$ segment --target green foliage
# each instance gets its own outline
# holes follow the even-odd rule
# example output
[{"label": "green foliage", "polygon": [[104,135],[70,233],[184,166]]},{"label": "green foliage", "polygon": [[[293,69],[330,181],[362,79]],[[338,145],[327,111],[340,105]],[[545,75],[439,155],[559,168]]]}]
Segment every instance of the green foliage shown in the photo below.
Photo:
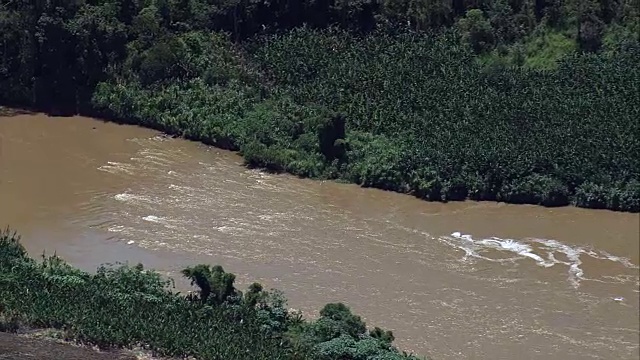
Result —
[{"label": "green foliage", "polygon": [[526,54],[526,59],[524,65],[530,68],[539,69],[553,69],[562,58],[575,52],[577,48],[575,41],[570,35],[565,32],[560,32],[542,28],[538,33],[527,39],[524,43]]},{"label": "green foliage", "polygon": [[485,17],[481,9],[471,9],[466,13],[465,17],[459,20],[458,25],[462,34],[463,40],[469,44],[473,49],[475,53],[479,54],[491,50],[495,41],[493,30],[490,23]]},{"label": "green foliage", "polygon": [[619,24],[613,24],[607,28],[603,37],[603,50],[609,53],[616,52],[627,47],[631,47],[640,42],[640,26],[636,26],[635,30],[630,26],[623,26]]},{"label": "green foliage", "polygon": [[359,316],[353,314],[350,309],[341,303],[332,303],[326,305],[320,312],[320,317],[317,321],[299,326],[290,333],[294,347],[310,354],[312,359],[323,360],[339,359],[358,360],[390,360],[411,359],[411,357],[400,353],[390,345],[394,335],[389,331],[385,331],[377,327],[368,334],[366,332],[366,325]]},{"label": "green foliage", "polygon": [[319,344],[314,348],[317,354],[316,359],[321,360],[343,359],[348,360],[397,360],[406,359],[406,356],[394,351],[389,351],[388,345],[374,338],[368,338],[357,341],[353,338],[346,335],[341,336]]},{"label": "green foliage", "polygon": [[[631,48],[609,55],[586,55],[566,56],[556,64],[557,70],[544,72],[506,67],[485,70],[464,48],[456,46],[456,34],[446,34],[438,38],[407,34],[396,36],[377,34],[361,39],[334,32],[301,31],[271,38],[253,56],[272,76],[279,88],[300,103],[313,103],[343,113],[347,121],[347,165],[339,169],[339,177],[368,186],[412,193],[431,200],[455,200],[469,196],[477,199],[532,203],[554,206],[570,203],[587,204],[572,200],[577,187],[587,180],[621,189],[639,176],[638,139],[630,135],[639,132],[637,119],[640,115],[634,93],[635,83],[640,76],[637,49]],[[304,71],[299,68],[298,58],[305,58]],[[283,54],[295,54],[290,59]]]},{"label": "green foliage", "polygon": [[[331,303],[324,306],[320,313],[320,318],[318,322],[322,324],[317,327],[319,328],[323,328],[322,332],[325,339],[333,339],[341,334],[345,334],[350,336],[356,338],[365,333],[366,329],[366,326],[359,316],[352,314],[350,309],[342,303]],[[334,332],[328,334],[326,332]]]},{"label": "green foliage", "polygon": [[[227,149],[239,150],[249,166],[313,177],[344,180],[379,188],[409,193],[428,200],[447,201],[469,198],[555,206],[568,203],[639,212],[633,185],[640,177],[638,131],[637,84],[640,78],[637,0],[613,1],[455,1],[427,0],[258,2],[183,0],[144,1],[109,0],[97,2],[63,3],[12,1],[0,9],[0,103],[33,106],[53,112],[82,112],[149,127]],[[599,188],[606,189],[608,201],[587,200],[601,197]]]},{"label": "green foliage", "polygon": [[640,205],[639,197],[640,193],[640,183],[637,181],[631,181],[624,186],[620,186],[612,188],[608,186],[600,185],[590,182],[586,182],[579,187],[576,191],[575,201],[576,205],[591,208],[602,208],[617,209],[625,211],[635,211]]},{"label": "green foliage", "polygon": [[602,44],[602,40],[604,29],[604,22],[599,16],[600,9],[597,1],[591,0],[585,0],[580,2],[578,9],[578,43],[582,51],[595,52],[599,50]]},{"label": "green foliage", "polygon": [[523,66],[530,69],[549,70],[557,69],[558,64],[563,58],[576,52],[578,48],[575,38],[577,36],[569,31],[558,30],[545,26],[541,26],[534,31],[530,36],[526,36],[519,42],[507,47],[503,46],[496,49],[488,56],[483,59],[485,63],[493,64],[502,62],[508,66]]},{"label": "green foliage", "polygon": [[23,261],[27,258],[27,254],[25,249],[20,243],[20,236],[16,232],[12,232],[8,227],[0,232],[0,261],[7,262],[2,264],[7,266],[10,262],[17,261]]},{"label": "green foliage", "polygon": [[374,338],[379,339],[387,343],[391,344],[395,338],[392,332],[388,330],[386,331],[378,327],[375,327],[374,329],[370,331],[369,335]]},{"label": "green foliage", "polygon": [[[226,273],[222,267],[218,265],[211,268],[210,266],[201,264],[194,267],[188,267],[181,272],[186,278],[190,279],[192,285],[197,285],[200,290],[199,299],[202,303],[213,305],[221,305],[229,302],[232,303],[241,295],[234,287],[235,275],[230,273]],[[251,289],[256,292],[256,286]]]},{"label": "green foliage", "polygon": [[545,176],[535,174],[524,178],[516,180],[510,184],[504,185],[499,194],[499,200],[512,203],[532,203],[541,204],[547,206],[563,206],[569,203],[567,187],[558,180]]},{"label": "green foliage", "polygon": [[500,43],[510,43],[526,34],[523,29],[517,26],[515,15],[511,6],[507,0],[496,0],[491,3],[487,13],[495,39]]},{"label": "green foliage", "polygon": [[350,181],[361,185],[365,187],[373,187],[388,190],[399,191],[408,190],[403,188],[403,161],[406,156],[401,146],[382,135],[377,136],[373,136],[367,133],[354,133],[349,142],[351,149],[349,156],[350,165],[345,176]]},{"label": "green foliage", "polygon": [[[363,335],[366,329],[364,323],[343,305],[329,304],[323,309],[321,319],[316,322],[308,322],[287,310],[285,298],[277,291],[265,292],[260,284],[252,283],[245,296],[233,287],[234,275],[226,272],[219,266],[198,265],[184,269],[183,275],[193,280],[200,289],[200,296],[184,296],[170,291],[169,282],[164,280],[155,272],[145,270],[141,264],[132,267],[125,265],[114,266],[110,265],[101,266],[94,275],[73,268],[56,256],[44,257],[41,262],[31,260],[20,243],[17,235],[6,230],[0,237],[0,331],[16,332],[23,327],[55,328],[61,331],[64,338],[85,344],[96,345],[101,348],[141,346],[159,356],[192,357],[199,359],[327,359],[326,354],[334,353],[353,354],[353,359],[414,359],[398,353],[390,344],[389,337],[365,336],[361,339],[352,338],[344,349],[332,344],[333,339],[316,338],[311,330],[328,326],[321,321],[331,321],[331,326],[340,330],[337,334]],[[307,333],[305,345],[296,347],[292,341],[301,330]]]}]

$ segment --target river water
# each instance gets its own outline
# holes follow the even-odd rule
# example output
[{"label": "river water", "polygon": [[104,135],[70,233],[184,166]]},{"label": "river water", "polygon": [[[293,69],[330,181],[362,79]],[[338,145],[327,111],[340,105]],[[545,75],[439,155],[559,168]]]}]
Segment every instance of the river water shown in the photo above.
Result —
[{"label": "river water", "polygon": [[238,155],[184,140],[164,138],[155,131],[79,117],[53,118],[38,114],[14,114],[0,117],[0,226],[9,225],[23,234],[23,243],[33,255],[55,252],[75,265],[90,271],[103,262],[138,261],[174,278],[182,267],[202,262],[221,265],[238,276],[240,289],[255,280],[285,291],[290,305],[313,317],[325,303],[343,301],[370,324],[393,330],[399,348],[436,359],[639,359],[639,347],[639,215],[572,208],[548,208],[479,202],[429,203],[408,196],[344,184],[300,179],[284,175],[271,175],[244,168]]}]

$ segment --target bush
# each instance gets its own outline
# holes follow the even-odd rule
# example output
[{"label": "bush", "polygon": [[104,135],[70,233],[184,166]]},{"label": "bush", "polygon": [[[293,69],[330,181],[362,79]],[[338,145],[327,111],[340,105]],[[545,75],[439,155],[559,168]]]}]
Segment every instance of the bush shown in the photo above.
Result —
[{"label": "bush", "polygon": [[[637,138],[630,135],[639,132],[640,107],[635,106],[634,82],[640,81],[640,70],[636,48],[630,47],[611,54],[566,56],[556,64],[557,70],[538,70],[500,66],[488,70],[476,62],[468,51],[458,45],[459,35],[452,31],[436,37],[407,33],[394,35],[380,33],[361,38],[340,32],[299,30],[283,35],[270,37],[252,48],[253,59],[272,77],[278,96],[285,94],[298,103],[318,105],[343,114],[346,120],[346,142],[348,146],[346,165],[339,168],[339,177],[367,186],[410,193],[429,200],[457,200],[467,198],[560,206],[572,202],[584,207],[595,202],[575,201],[577,187],[588,181],[599,183],[601,178],[609,177],[608,188],[623,191],[626,183],[640,177],[640,145]],[[541,29],[551,42],[564,43],[563,33]],[[606,202],[608,208],[622,209]],[[305,58],[304,64],[294,59]]]},{"label": "bush", "polygon": [[[133,267],[119,264],[101,266],[95,274],[86,273],[72,267],[57,257],[43,257],[43,262],[36,262],[28,258],[16,235],[6,230],[0,237],[0,331],[16,331],[22,326],[58,329],[63,331],[65,338],[102,348],[142,346],[160,356],[183,357],[192,356],[198,359],[319,359],[326,351],[315,352],[316,346],[320,349],[332,346],[321,344],[343,334],[352,338],[350,344],[357,359],[378,359],[393,354],[392,359],[414,359],[407,356],[400,357],[396,349],[390,346],[390,336],[379,336],[390,332],[375,331],[376,336],[366,336],[366,325],[343,304],[328,304],[321,312],[321,318],[315,322],[308,322],[287,310],[286,301],[279,291],[264,291],[260,284],[252,283],[245,295],[234,287],[235,275],[225,272],[221,266],[196,265],[183,270],[183,275],[192,280],[199,290],[198,294],[185,296],[170,291],[171,281],[163,280],[157,272],[145,270],[141,263]],[[301,333],[305,334],[303,343],[299,341]]]},{"label": "bush", "polygon": [[614,187],[601,185],[590,182],[586,182],[577,188],[575,200],[577,206],[601,209],[605,208],[624,211],[636,212],[640,212],[640,183],[637,181],[631,181],[624,185],[618,185]]},{"label": "bush", "polygon": [[[253,4],[215,9],[202,2],[113,5],[45,5],[37,10],[12,4],[0,19],[8,55],[0,60],[0,97],[67,108],[70,102],[109,118],[150,127],[204,143],[243,152],[248,165],[305,176],[352,181],[367,186],[415,194],[421,198],[440,201],[472,199],[559,205],[569,203],[613,209],[635,209],[635,194],[626,185],[640,180],[639,108],[636,91],[640,76],[636,10],[613,2],[601,10],[593,0],[573,6],[556,3],[533,8],[498,0],[471,7],[457,2],[431,9],[393,2],[379,8],[384,21],[363,3],[345,5],[344,12],[325,9],[320,28],[284,26],[285,31],[270,31],[267,26],[279,27],[277,17],[259,18],[263,28],[245,18],[273,12]],[[43,19],[37,34],[23,36],[15,30],[30,24],[31,15]],[[605,201],[580,188],[603,185]],[[361,32],[350,32],[327,25],[356,26]],[[210,32],[211,28],[231,30],[232,35]],[[364,16],[350,25],[348,19],[356,13]],[[427,26],[458,25],[434,31]],[[43,43],[36,48],[29,42],[36,38]],[[247,34],[264,34],[237,42]],[[606,51],[596,51],[602,41]],[[92,93],[92,104],[85,100]]]},{"label": "bush", "polygon": [[563,206],[569,204],[568,191],[567,187],[558,180],[550,177],[536,174],[524,178],[516,180],[510,184],[503,186],[498,198],[499,200],[511,203],[530,204],[539,204],[547,206]]},{"label": "bush", "polygon": [[[558,206],[570,203],[621,210],[635,208],[626,194],[625,184],[640,178],[639,142],[632,134],[639,132],[640,107],[636,106],[634,86],[640,79],[640,68],[635,60],[640,48],[628,47],[604,55],[569,55],[556,64],[557,70],[541,71],[504,65],[487,68],[479,64],[467,48],[459,45],[459,33],[449,31],[436,37],[412,33],[388,34],[383,32],[361,37],[337,31],[314,31],[303,29],[268,37],[248,45],[250,65],[237,65],[240,70],[224,85],[211,85],[199,78],[155,87],[145,87],[134,81],[127,88],[110,82],[98,86],[94,99],[96,106],[120,118],[229,149],[242,151],[248,165],[305,176],[342,179],[366,186],[414,194],[421,198],[438,201],[461,200],[467,198]],[[620,193],[617,201],[584,200],[577,190],[584,183],[605,184],[606,190]],[[239,56],[228,44],[221,47],[235,58],[226,62],[241,64]],[[242,77],[257,73],[263,74],[246,81]]]}]

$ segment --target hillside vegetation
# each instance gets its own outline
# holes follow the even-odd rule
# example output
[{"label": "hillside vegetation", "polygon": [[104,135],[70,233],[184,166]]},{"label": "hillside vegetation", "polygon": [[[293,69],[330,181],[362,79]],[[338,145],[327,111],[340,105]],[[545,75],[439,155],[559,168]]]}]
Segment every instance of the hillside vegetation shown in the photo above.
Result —
[{"label": "hillside vegetation", "polygon": [[244,294],[234,287],[235,276],[219,266],[199,265],[182,270],[198,289],[197,293],[185,295],[171,291],[171,282],[162,280],[159,274],[145,270],[141,264],[134,266],[101,266],[94,275],[78,270],[54,256],[44,257],[39,261],[29,258],[15,233],[4,231],[0,233],[0,332],[17,332],[29,327],[58,329],[64,339],[97,346],[103,349],[141,347],[156,355],[183,358],[191,356],[200,359],[330,360],[334,359],[357,360],[418,360],[392,347],[393,334],[376,327],[368,330],[365,323],[347,307],[340,303],[326,304],[316,321],[307,321],[298,314],[287,309],[284,297],[277,291],[265,291],[260,284],[254,282]]},{"label": "hillside vegetation", "polygon": [[79,112],[146,126],[241,152],[249,165],[311,177],[333,179],[412,194],[424,199],[441,201],[471,199],[560,206],[565,205],[640,212],[640,70],[640,5],[637,0],[303,0],[299,1],[195,0],[120,0],[52,1],[0,0],[0,102],[6,105],[33,107],[59,113]]}]

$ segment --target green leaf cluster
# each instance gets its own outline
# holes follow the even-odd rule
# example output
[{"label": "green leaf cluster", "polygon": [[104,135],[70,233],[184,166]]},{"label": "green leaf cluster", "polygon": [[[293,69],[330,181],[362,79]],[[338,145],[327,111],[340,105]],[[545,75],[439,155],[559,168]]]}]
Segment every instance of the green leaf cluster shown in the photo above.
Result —
[{"label": "green leaf cluster", "polygon": [[[234,287],[235,275],[225,272],[221,266],[198,265],[184,269],[182,273],[198,287],[198,293],[185,295],[171,291],[171,281],[165,280],[157,273],[144,269],[143,265],[109,264],[99,267],[96,273],[87,273],[74,268],[55,256],[43,256],[41,261],[31,260],[20,243],[17,234],[7,230],[0,233],[0,331],[18,332],[28,327],[58,329],[65,339],[88,345],[95,345],[103,349],[141,347],[159,356],[192,357],[199,359],[326,359],[339,352],[342,359],[414,359],[401,353],[391,346],[392,334],[375,328],[370,336],[366,334],[366,325],[343,304],[329,304],[321,312],[319,321],[307,321],[287,308],[285,299],[280,291],[264,291],[260,284],[254,282],[244,294]],[[336,343],[341,336],[347,336],[351,339],[342,345]]]},{"label": "green leaf cluster", "polygon": [[454,1],[414,0],[298,2],[212,1],[198,0],[108,0],[64,3],[16,1],[5,4],[0,10],[0,103],[35,107],[54,113],[82,113],[159,129],[170,134],[241,152],[249,166],[317,178],[334,179],[412,194],[424,199],[443,201],[469,199],[558,206],[569,204],[625,211],[640,211],[637,184],[640,179],[640,106],[637,100],[640,73],[639,12],[632,1]]}]

